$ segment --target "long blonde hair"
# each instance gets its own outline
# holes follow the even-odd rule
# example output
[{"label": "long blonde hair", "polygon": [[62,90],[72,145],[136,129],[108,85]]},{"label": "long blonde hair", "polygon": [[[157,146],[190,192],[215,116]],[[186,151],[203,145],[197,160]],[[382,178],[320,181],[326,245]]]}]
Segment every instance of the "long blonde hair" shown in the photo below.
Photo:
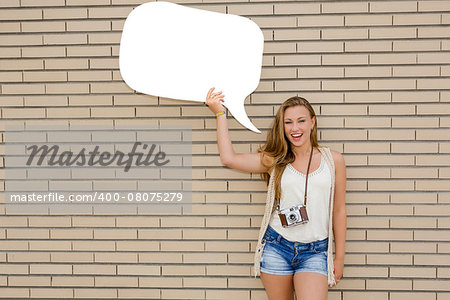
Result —
[{"label": "long blonde hair", "polygon": [[[309,111],[311,119],[316,116],[314,110],[309,102],[301,97],[295,96],[284,101],[278,110],[267,137],[266,144],[258,148],[258,153],[272,157],[273,161],[271,165],[265,165],[271,170],[275,169],[274,177],[275,183],[275,197],[280,199],[281,193],[281,176],[287,164],[295,161],[295,155],[292,150],[290,142],[286,136],[284,130],[284,118],[285,112],[288,107],[301,106],[305,107]],[[317,148],[319,147],[317,135],[317,119],[311,131],[310,140],[313,148]],[[268,185],[270,177],[270,175],[265,172],[260,174],[262,178]]]}]

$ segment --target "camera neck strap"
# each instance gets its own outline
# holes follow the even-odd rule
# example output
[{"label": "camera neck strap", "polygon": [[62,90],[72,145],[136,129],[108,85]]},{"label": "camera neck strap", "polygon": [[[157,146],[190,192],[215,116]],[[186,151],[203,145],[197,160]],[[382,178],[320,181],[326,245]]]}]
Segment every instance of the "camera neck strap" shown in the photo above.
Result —
[{"label": "camera neck strap", "polygon": [[[310,155],[307,168],[305,183],[304,203],[304,206],[306,206],[307,200],[307,194],[308,178],[310,167],[311,162],[313,154],[313,151],[314,147],[312,147],[310,154]],[[276,203],[276,206],[278,211],[280,211],[280,199],[278,198],[275,199]]]}]

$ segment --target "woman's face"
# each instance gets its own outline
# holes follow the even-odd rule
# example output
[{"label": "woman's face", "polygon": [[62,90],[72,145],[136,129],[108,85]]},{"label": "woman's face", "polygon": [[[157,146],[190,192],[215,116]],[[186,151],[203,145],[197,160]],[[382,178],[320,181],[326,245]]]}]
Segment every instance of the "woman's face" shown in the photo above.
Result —
[{"label": "woman's face", "polygon": [[313,127],[315,123],[315,117],[311,118],[310,114],[307,108],[303,106],[298,105],[296,106],[288,107],[284,113],[284,131],[286,136],[290,142],[294,146],[301,146],[310,141],[310,135]]}]

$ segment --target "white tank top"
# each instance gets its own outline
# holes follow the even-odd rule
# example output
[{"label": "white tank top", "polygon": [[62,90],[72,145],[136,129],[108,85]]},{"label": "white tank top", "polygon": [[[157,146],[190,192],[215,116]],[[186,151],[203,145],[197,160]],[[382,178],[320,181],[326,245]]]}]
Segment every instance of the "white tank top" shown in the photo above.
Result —
[{"label": "white tank top", "polygon": [[[298,242],[307,243],[328,238],[329,212],[329,203],[331,188],[331,173],[324,159],[323,155],[321,155],[321,162],[319,168],[308,175],[307,211],[309,219],[308,223],[298,225],[284,228],[282,225],[278,215],[278,211],[274,211],[271,218],[270,226],[287,240],[294,242]],[[306,175],[298,171],[289,163],[283,172],[281,180],[281,189],[280,210],[286,209],[304,202],[304,192]]]}]

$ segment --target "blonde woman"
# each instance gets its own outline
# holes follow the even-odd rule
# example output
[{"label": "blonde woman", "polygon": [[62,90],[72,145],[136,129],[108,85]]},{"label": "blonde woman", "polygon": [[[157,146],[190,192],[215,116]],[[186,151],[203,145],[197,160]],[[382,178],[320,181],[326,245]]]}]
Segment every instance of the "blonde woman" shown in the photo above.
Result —
[{"label": "blonde woman", "polygon": [[[337,284],[343,275],[346,233],[346,212],[345,208],[346,176],[345,163],[341,153],[319,146],[317,136],[317,122],[315,112],[308,101],[300,97],[291,97],[280,106],[267,136],[266,144],[259,148],[257,153],[235,153],[228,132],[225,110],[221,102],[225,101],[222,92],[215,93],[212,87],[206,96],[206,104],[217,116],[217,141],[222,164],[228,167],[247,172],[260,173],[268,185],[266,206],[257,244],[254,269],[255,275],[260,275],[269,300],[292,300],[295,292],[297,300],[327,300],[328,287]],[[333,238],[335,246],[335,256],[333,257]]]}]

